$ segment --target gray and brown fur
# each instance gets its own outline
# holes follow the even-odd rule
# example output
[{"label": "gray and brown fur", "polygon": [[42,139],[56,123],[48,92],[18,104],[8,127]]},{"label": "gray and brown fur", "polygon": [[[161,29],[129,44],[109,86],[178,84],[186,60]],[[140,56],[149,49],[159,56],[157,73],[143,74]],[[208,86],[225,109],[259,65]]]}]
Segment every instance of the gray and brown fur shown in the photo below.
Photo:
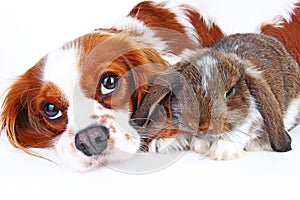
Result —
[{"label": "gray and brown fur", "polygon": [[[242,143],[243,149],[250,148],[254,143],[266,149],[270,148],[275,151],[282,152],[291,150],[291,139],[287,131],[299,124],[300,108],[300,73],[298,64],[280,42],[268,36],[260,34],[236,34],[221,39],[210,47],[193,52],[191,57],[177,64],[163,75],[157,78],[154,85],[144,99],[139,109],[132,116],[138,126],[141,133],[146,139],[146,144],[150,144],[153,139],[165,140],[175,138],[176,145],[188,145],[194,149],[192,141],[196,138],[204,141],[208,149],[217,148],[219,139]],[[217,159],[228,159],[223,156],[217,157],[211,156]],[[231,139],[234,137],[244,137],[248,139]],[[188,141],[177,141],[183,138]],[[240,134],[235,135],[235,132],[241,132]]]}]

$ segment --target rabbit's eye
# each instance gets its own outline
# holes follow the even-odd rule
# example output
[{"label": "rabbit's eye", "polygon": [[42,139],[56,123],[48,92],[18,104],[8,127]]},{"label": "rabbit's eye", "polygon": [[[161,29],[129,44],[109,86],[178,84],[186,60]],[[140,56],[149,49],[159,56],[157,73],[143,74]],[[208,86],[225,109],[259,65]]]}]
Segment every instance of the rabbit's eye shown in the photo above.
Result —
[{"label": "rabbit's eye", "polygon": [[233,95],[234,95],[235,91],[235,86],[232,87],[226,92],[224,96],[226,97],[224,98],[227,98]]}]

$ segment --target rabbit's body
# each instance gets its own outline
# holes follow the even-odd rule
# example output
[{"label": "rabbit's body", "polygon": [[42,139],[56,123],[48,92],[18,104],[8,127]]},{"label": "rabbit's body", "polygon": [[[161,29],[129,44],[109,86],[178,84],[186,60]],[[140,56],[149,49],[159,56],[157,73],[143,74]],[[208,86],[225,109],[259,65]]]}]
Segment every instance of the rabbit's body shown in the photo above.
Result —
[{"label": "rabbit's body", "polygon": [[[159,97],[159,103],[163,105],[168,112],[167,116],[173,125],[163,128],[156,138],[149,143],[150,148],[154,146],[156,151],[164,152],[171,148],[184,149],[187,145],[192,149],[201,153],[207,153],[211,157],[218,160],[238,158],[246,150],[256,150],[257,148],[282,152],[289,151],[291,147],[291,140],[287,132],[299,123],[300,113],[300,70],[298,65],[279,41],[267,36],[255,34],[236,34],[222,39],[209,48],[200,50],[188,58],[188,62],[183,62],[176,65],[173,72],[159,79],[158,83],[162,83],[161,91],[156,87],[146,96],[142,105],[149,108],[153,113],[153,104],[158,104],[155,96],[161,93],[163,97]],[[139,118],[154,115],[137,111],[134,116]],[[150,132],[153,126],[163,127],[159,121],[148,125]],[[168,129],[173,131],[176,126],[176,134],[166,134]],[[167,87],[172,92],[161,92]]]},{"label": "rabbit's body", "polygon": [[[262,72],[261,76],[266,80],[277,100],[280,105],[282,112],[286,112],[291,100],[295,99],[299,96],[300,84],[299,67],[297,63],[287,51],[280,42],[268,36],[251,34],[237,34],[221,40],[211,47],[218,51],[229,53],[234,53],[244,60],[251,61],[250,65],[254,65],[255,71]],[[252,66],[246,66],[248,70]],[[291,125],[289,123],[289,129]]]},{"label": "rabbit's body", "polygon": [[[233,103],[232,108],[234,108],[233,115],[240,110],[238,114],[239,118],[235,116],[232,120],[236,120],[238,125],[235,127],[230,127],[228,131],[224,131],[224,135],[212,142],[204,142],[208,149],[203,148],[203,139],[194,138],[190,148],[202,153],[207,152],[215,159],[231,159],[240,156],[244,149],[251,150],[256,150],[257,148],[270,149],[277,151],[288,151],[290,147],[289,137],[285,131],[290,130],[299,123],[300,105],[300,76],[299,67],[297,63],[279,42],[272,38],[264,35],[244,34],[236,34],[223,39],[212,46],[208,53],[201,56],[195,59],[198,70],[207,72],[206,65],[197,66],[206,56],[212,55],[217,62],[223,61],[228,62],[233,61],[232,66],[226,69],[220,69],[220,63],[213,67],[218,67],[219,71],[214,70],[210,71],[211,80],[201,85],[210,85],[209,90],[213,90],[213,86],[223,83],[226,91],[231,88],[226,88],[227,80],[222,80],[219,83],[216,79],[220,76],[216,73],[227,73],[235,63],[241,62],[241,68],[237,67],[241,77],[245,79],[245,86],[249,89],[242,92],[243,95],[236,94],[242,98]],[[246,98],[250,93],[248,112],[242,109],[246,102],[242,103],[241,99]],[[226,111],[222,113],[230,115],[231,111]],[[230,99],[227,103],[227,109],[229,103],[234,101]],[[231,121],[227,117],[224,121]],[[236,123],[229,122],[231,125]],[[218,88],[222,91],[223,88]]]}]

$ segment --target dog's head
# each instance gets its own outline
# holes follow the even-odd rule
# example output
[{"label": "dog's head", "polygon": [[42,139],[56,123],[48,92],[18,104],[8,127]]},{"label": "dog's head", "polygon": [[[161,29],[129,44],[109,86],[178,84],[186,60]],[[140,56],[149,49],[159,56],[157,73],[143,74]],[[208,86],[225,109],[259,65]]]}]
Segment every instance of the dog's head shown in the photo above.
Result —
[{"label": "dog's head", "polygon": [[54,147],[67,164],[79,170],[86,170],[105,163],[124,160],[136,152],[140,145],[140,138],[135,129],[131,127],[129,123],[131,114],[139,105],[147,89],[149,80],[162,71],[168,65],[155,50],[147,46],[146,42],[134,40],[123,33],[113,30],[100,30],[81,37],[48,54],[24,74],[10,87],[2,108],[2,124],[1,129],[6,131],[9,141],[16,147],[30,153],[29,148],[45,148]]}]

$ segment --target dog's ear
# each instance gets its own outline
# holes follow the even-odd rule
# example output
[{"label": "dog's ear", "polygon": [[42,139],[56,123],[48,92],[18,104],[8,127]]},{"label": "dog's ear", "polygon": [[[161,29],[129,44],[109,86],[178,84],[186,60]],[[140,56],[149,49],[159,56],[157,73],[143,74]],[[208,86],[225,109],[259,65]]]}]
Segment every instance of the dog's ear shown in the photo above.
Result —
[{"label": "dog's ear", "polygon": [[26,73],[19,77],[9,89],[7,94],[3,102],[2,108],[1,119],[1,126],[0,130],[5,132],[10,143],[17,148],[21,149],[26,152],[30,154],[28,148],[45,148],[50,146],[50,142],[56,135],[46,128],[46,127],[42,122],[42,117],[37,111],[36,103],[39,92],[42,84],[42,80],[40,80],[41,75],[42,71],[43,59],[40,62],[26,72]]},{"label": "dog's ear", "polygon": [[279,152],[285,152],[291,150],[291,139],[285,129],[283,120],[282,111],[280,105],[271,89],[268,85],[266,81],[261,78],[248,75],[245,76],[246,83],[250,92],[251,96],[255,98],[257,108],[262,116],[264,123],[263,129],[270,144],[273,150]]}]

